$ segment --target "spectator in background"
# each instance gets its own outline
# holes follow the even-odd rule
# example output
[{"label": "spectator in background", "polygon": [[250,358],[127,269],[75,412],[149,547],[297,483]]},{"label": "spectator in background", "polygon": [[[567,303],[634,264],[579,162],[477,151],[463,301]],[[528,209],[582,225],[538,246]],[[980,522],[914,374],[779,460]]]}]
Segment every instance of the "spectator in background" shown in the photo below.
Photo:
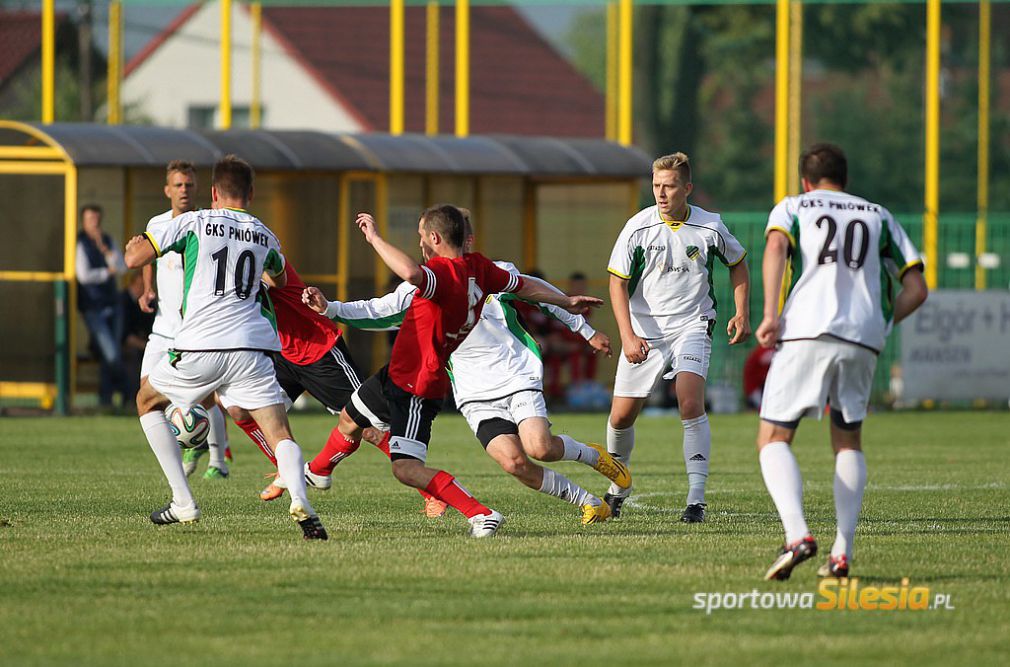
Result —
[{"label": "spectator in background", "polygon": [[135,272],[131,276],[127,286],[120,294],[120,306],[123,314],[122,341],[122,353],[124,377],[123,392],[123,405],[133,404],[138,390],[144,353],[154,322],[155,314],[144,312],[139,305],[140,298],[145,292],[142,272]]},{"label": "spectator in background", "polygon": [[87,204],[81,208],[81,230],[78,235],[76,253],[76,275],[78,286],[78,307],[89,331],[92,349],[97,352],[100,365],[99,404],[104,407],[111,406],[113,393],[118,389],[122,390],[124,374],[122,367],[121,345],[122,317],[116,282],[116,277],[126,271],[125,260],[109,235],[102,230],[102,208],[96,204]]},{"label": "spectator in background", "polygon": [[749,409],[756,410],[760,408],[765,382],[775,350],[774,348],[768,348],[758,345],[751,352],[745,361],[743,369],[743,389],[746,403]]}]

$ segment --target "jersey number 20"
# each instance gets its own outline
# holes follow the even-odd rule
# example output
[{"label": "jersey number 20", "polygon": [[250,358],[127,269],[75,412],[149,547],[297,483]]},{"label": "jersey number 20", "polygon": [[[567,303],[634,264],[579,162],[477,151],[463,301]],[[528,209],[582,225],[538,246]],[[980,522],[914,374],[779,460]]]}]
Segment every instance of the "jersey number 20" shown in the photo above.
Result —
[{"label": "jersey number 20", "polygon": [[[869,233],[867,224],[863,220],[854,219],[849,222],[845,230],[842,254],[846,267],[855,270],[861,269],[865,261],[869,247]],[[815,224],[819,229],[826,224],[827,233],[824,243],[818,256],[818,265],[837,263],[838,259],[838,249],[831,247],[837,232],[837,223],[832,217],[824,215],[820,217]],[[856,235],[857,228],[860,232],[857,242]]]},{"label": "jersey number 20", "polygon": [[[236,296],[240,299],[245,299],[250,296],[256,276],[255,271],[255,254],[250,250],[244,250],[239,256],[236,262],[234,278]],[[216,265],[215,296],[223,296],[225,292],[226,271],[228,263],[228,254],[229,248],[226,246],[211,255]]]}]

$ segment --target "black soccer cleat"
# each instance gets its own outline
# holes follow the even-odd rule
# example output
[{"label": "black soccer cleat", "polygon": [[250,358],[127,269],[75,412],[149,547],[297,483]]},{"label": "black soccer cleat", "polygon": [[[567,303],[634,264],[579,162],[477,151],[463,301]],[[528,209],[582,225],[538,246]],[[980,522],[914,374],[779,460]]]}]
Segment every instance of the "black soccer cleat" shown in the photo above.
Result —
[{"label": "black soccer cleat", "polygon": [[842,579],[849,576],[849,565],[847,557],[843,555],[837,557],[832,555],[818,570],[817,575],[824,578],[830,577]]},{"label": "black soccer cleat", "polygon": [[150,519],[155,525],[168,525],[176,523],[193,523],[199,521],[200,517],[200,511],[198,507],[182,508],[171,502],[160,509],[151,512]]},{"label": "black soccer cleat", "polygon": [[766,573],[764,580],[778,580],[783,581],[789,579],[793,568],[816,555],[817,551],[817,544],[813,537],[808,535],[804,538],[782,548],[779,555]]},{"label": "black soccer cleat", "polygon": [[306,540],[328,540],[328,535],[318,516],[311,516],[303,520],[298,521],[298,525],[303,529],[303,538]]},{"label": "black soccer cleat", "polygon": [[611,513],[611,518],[616,519],[620,517],[622,508],[624,503],[630,495],[630,489],[628,495],[621,496],[608,493],[604,494],[603,501],[610,507]]},{"label": "black soccer cleat", "polygon": [[688,504],[681,516],[680,521],[686,523],[701,523],[705,521],[705,510],[707,506],[705,503]]}]

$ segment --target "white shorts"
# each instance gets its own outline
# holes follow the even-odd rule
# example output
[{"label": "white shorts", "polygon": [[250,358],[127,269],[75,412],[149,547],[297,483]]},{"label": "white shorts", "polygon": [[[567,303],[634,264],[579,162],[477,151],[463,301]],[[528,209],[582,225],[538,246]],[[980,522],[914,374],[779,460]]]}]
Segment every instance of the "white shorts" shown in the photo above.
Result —
[{"label": "white shorts", "polygon": [[706,379],[711,353],[712,340],[708,332],[711,325],[710,321],[699,321],[664,339],[649,340],[650,350],[646,360],[638,364],[631,364],[623,354],[619,354],[618,364],[614,386],[614,397],[647,398],[657,381],[667,368],[671,368],[672,377],[681,372],[687,371]]},{"label": "white shorts", "polygon": [[787,426],[797,423],[803,417],[822,417],[826,405],[830,404],[832,411],[840,412],[845,423],[857,423],[865,420],[877,358],[876,354],[869,349],[829,337],[822,337],[812,340],[783,341],[773,357],[764,388],[760,413],[762,419]]},{"label": "white shorts", "polygon": [[460,411],[476,436],[480,424],[487,420],[496,418],[505,420],[518,425],[524,420],[533,417],[540,417],[547,418],[548,415],[543,393],[539,391],[528,390],[519,392],[497,400],[467,403],[460,407]]},{"label": "white shorts", "polygon": [[173,339],[156,334],[151,334],[146,345],[142,361],[140,377],[147,377],[167,354],[173,343]]},{"label": "white shorts", "polygon": [[272,360],[266,353],[257,351],[238,350],[234,351],[199,352],[181,352],[178,361],[173,365],[167,355],[152,371],[148,379],[151,385],[174,404],[186,410],[199,403],[212,392],[217,391],[223,405],[253,410],[285,402],[285,395],[276,378]]}]

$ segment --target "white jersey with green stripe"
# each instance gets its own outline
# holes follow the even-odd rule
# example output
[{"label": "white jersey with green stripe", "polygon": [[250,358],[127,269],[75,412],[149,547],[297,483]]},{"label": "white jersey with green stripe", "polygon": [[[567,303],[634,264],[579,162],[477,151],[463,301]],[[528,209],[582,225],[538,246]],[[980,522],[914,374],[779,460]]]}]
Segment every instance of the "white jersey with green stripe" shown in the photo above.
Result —
[{"label": "white jersey with green stripe", "polygon": [[[158,298],[156,315],[152,328],[154,334],[170,339],[174,338],[182,323],[181,307],[184,281],[182,259],[181,255],[173,252],[163,255],[156,260],[156,283]],[[169,210],[150,219],[145,230],[157,237],[159,229],[173,220],[172,210]]]},{"label": "white jersey with green stripe", "polygon": [[145,232],[160,257],[171,252],[180,253],[183,263],[181,310],[182,323],[175,335],[173,348],[180,351],[255,350],[276,351],[281,350],[272,306],[261,281],[262,273],[278,276],[284,271],[284,260],[278,239],[261,221],[244,211],[236,209],[208,209],[186,213]]},{"label": "white jersey with green stripe", "polygon": [[[479,321],[450,357],[450,375],[457,406],[473,402],[495,400],[520,391],[542,391],[543,365],[538,344],[522,326],[514,304],[518,297],[511,294],[496,294],[487,296]],[[401,283],[394,292],[372,299],[353,302],[330,302],[325,314],[335,321],[366,330],[386,330],[398,328],[417,290],[408,283]],[[582,316],[572,314],[557,306],[541,304],[543,311],[589,340],[596,332]],[[494,262],[500,268],[519,276],[517,268],[509,262]]]},{"label": "white jersey with green stripe", "polygon": [[923,266],[922,257],[905,232],[885,207],[844,192],[820,189],[783,199],[771,212],[765,232],[780,231],[789,238],[790,260],[784,280],[782,319],[779,339],[784,341],[816,338],[827,335],[880,352],[892,325],[894,285],[910,268]]},{"label": "white jersey with green stripe", "polygon": [[716,259],[728,266],[734,266],[745,259],[746,251],[729,231],[718,214],[690,205],[687,220],[680,222],[663,221],[656,205],[645,209],[627,221],[616,242],[608,266],[609,273],[628,280],[630,315],[635,335],[647,339],[661,339],[675,334],[691,321],[715,319],[717,305],[713,284],[713,266]]}]

